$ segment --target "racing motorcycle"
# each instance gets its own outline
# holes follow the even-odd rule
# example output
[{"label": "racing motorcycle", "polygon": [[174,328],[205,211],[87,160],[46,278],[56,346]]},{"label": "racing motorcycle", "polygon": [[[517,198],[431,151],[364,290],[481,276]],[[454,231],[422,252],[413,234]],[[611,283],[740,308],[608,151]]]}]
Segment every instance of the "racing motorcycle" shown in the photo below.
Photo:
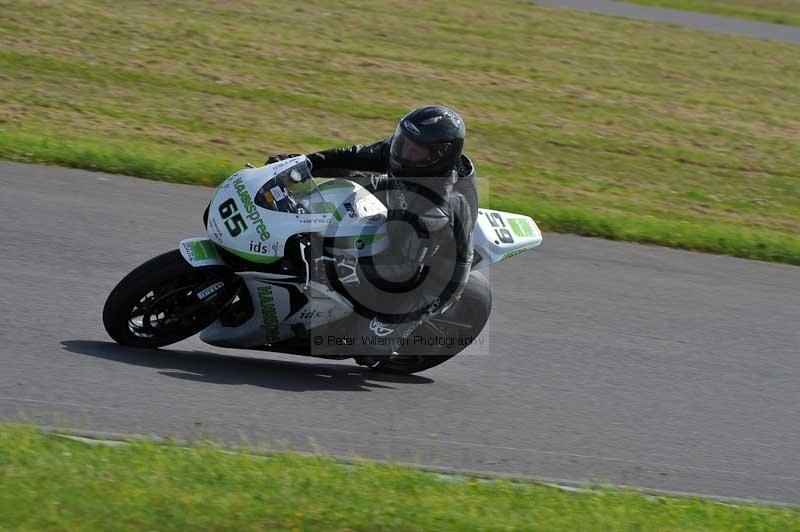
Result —
[{"label": "racing motorcycle", "polygon": [[[342,325],[359,307],[352,293],[362,281],[358,264],[388,249],[386,205],[366,187],[353,180],[313,178],[309,161],[302,155],[259,167],[249,165],[233,174],[217,188],[203,216],[208,237],[184,239],[176,249],[145,262],[123,278],[108,296],[102,315],[106,332],[121,345],[157,349],[200,333],[201,341],[217,347],[260,350],[339,359],[351,358],[378,371],[409,374],[431,368],[460,353],[479,335],[489,318],[492,305],[491,286],[479,270],[539,246],[543,237],[532,217],[480,208],[474,234],[475,253],[467,286],[458,301],[423,319],[414,332],[424,350],[410,342],[379,359],[354,355],[347,344],[338,349],[315,350],[312,346],[321,338],[339,340]],[[374,318],[369,327],[380,338],[388,328]]]}]

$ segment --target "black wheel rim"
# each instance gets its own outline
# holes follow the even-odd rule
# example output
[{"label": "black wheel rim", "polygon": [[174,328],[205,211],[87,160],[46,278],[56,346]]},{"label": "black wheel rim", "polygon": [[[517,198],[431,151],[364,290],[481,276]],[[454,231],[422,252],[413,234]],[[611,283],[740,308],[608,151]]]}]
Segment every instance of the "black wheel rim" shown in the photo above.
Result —
[{"label": "black wheel rim", "polygon": [[194,326],[209,310],[197,296],[197,292],[208,286],[211,281],[199,271],[200,275],[189,281],[182,279],[169,281],[151,289],[141,297],[131,308],[127,321],[129,330],[134,336],[144,339],[162,338],[172,336]]}]

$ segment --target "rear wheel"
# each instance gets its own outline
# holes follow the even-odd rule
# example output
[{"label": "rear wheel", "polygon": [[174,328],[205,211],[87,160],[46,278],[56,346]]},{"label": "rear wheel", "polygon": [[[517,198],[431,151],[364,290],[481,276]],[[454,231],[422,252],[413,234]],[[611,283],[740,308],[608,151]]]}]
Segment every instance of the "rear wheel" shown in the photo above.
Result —
[{"label": "rear wheel", "polygon": [[413,332],[413,336],[423,339],[422,346],[409,346],[400,352],[370,366],[373,370],[398,374],[411,374],[426,370],[445,362],[465,349],[483,329],[489,318],[492,305],[491,287],[484,275],[478,272],[471,272],[468,283],[459,301],[445,313],[426,320]]},{"label": "rear wheel", "polygon": [[215,321],[219,313],[226,303],[226,294],[230,293],[224,279],[209,269],[193,267],[175,250],[156,257],[138,267],[121,280],[108,297],[103,312],[103,320],[106,331],[119,344],[136,347],[157,348],[177,342],[196,334]]}]

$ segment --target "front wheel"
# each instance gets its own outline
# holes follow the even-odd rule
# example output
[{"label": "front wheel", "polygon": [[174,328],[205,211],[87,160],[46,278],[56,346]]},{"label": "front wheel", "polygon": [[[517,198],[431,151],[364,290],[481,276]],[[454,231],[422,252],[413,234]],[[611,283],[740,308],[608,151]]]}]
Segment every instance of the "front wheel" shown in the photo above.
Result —
[{"label": "front wheel", "polygon": [[[492,296],[490,284],[481,272],[471,272],[468,282],[459,301],[445,313],[434,316],[423,322],[413,333],[417,338],[422,338],[424,347],[415,347],[403,348],[401,352],[375,363],[371,368],[378,371],[397,374],[413,374],[439,365],[453,357],[467,347],[482,331],[490,316],[492,305]],[[450,343],[438,342],[442,339],[450,340]]]},{"label": "front wheel", "polygon": [[213,323],[226,303],[225,298],[230,292],[224,278],[207,269],[192,267],[181,255],[179,251],[175,250],[151,259],[135,269],[119,282],[107,299],[103,312],[103,321],[106,331],[117,343],[131,347],[157,348],[177,342],[192,336]]}]

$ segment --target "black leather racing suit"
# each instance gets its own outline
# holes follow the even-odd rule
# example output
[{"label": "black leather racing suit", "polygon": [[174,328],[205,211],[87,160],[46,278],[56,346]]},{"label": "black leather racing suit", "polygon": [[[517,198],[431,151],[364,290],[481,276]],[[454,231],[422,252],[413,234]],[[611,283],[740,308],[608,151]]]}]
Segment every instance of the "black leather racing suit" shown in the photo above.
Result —
[{"label": "black leather racing suit", "polygon": [[[347,177],[368,188],[371,184],[369,178],[351,176],[351,171],[373,172],[383,174],[389,174],[389,153],[392,136],[370,145],[356,145],[330,149],[307,155],[312,162],[314,175],[320,177]],[[477,179],[473,164],[467,156],[462,155],[460,162],[454,170],[456,179],[454,187],[454,191],[461,194],[466,200],[470,208],[473,223],[477,221],[478,202]]]},{"label": "black leather racing suit", "polygon": [[[470,160],[463,155],[458,166],[442,178],[376,178],[376,174],[388,174],[390,138],[373,144],[330,149],[308,155],[315,176],[342,177],[356,181],[382,200],[389,210],[388,229],[390,249],[359,265],[361,270],[378,290],[358,295],[352,333],[356,340],[356,346],[366,354],[386,354],[386,345],[392,346],[392,338],[407,337],[425,316],[432,315],[457,300],[467,283],[473,256],[472,236],[478,213],[476,173]],[[388,337],[377,349],[370,348],[371,342],[364,342],[369,336]],[[391,302],[391,312],[377,303]],[[357,172],[369,172],[373,175],[364,175]]]}]

